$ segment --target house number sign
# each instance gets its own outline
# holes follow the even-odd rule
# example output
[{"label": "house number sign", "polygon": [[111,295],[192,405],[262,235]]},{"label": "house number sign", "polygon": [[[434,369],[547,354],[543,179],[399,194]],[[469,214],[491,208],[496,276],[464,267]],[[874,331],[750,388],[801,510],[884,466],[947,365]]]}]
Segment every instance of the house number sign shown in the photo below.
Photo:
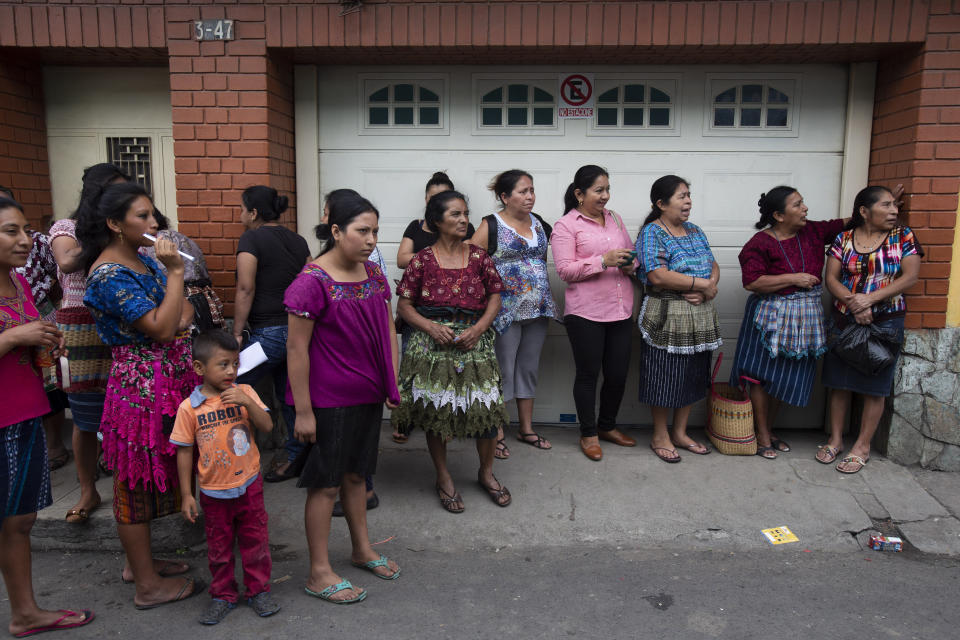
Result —
[{"label": "house number sign", "polygon": [[234,21],[227,19],[204,19],[204,20],[194,20],[195,39],[199,41],[208,40],[234,40]]}]

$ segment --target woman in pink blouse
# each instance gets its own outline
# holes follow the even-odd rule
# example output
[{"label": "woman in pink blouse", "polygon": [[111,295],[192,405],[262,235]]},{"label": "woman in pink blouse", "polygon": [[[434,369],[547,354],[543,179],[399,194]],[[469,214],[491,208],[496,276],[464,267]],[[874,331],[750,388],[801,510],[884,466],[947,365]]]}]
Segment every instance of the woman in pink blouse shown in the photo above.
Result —
[{"label": "woman in pink blouse", "polygon": [[[568,285],[565,295],[564,322],[573,352],[576,370],[573,392],[581,429],[580,448],[588,458],[596,461],[602,458],[599,438],[622,446],[635,446],[635,440],[616,429],[616,418],[624,391],[630,359],[632,329],[633,287],[631,276],[636,272],[636,257],[631,239],[621,218],[604,207],[610,198],[609,175],[602,167],[587,164],[577,171],[565,194],[565,215],[554,227],[550,241],[558,274]],[[595,410],[597,377],[602,369],[604,377],[600,398],[599,417]]]},{"label": "woman in pink blouse", "polygon": [[407,434],[413,426],[423,427],[436,472],[436,491],[444,509],[452,513],[463,512],[464,504],[447,467],[446,442],[452,437],[475,438],[480,463],[478,482],[496,504],[505,508],[511,501],[511,493],[495,477],[492,470],[497,432],[508,419],[501,393],[501,376],[494,349],[495,334],[491,327],[500,307],[503,284],[492,260],[482,248],[467,243],[468,213],[465,196],[458,192],[450,190],[435,194],[426,205],[425,221],[437,238],[435,243],[417,253],[407,266],[397,290],[399,316],[413,328],[400,368],[399,381],[401,404],[392,414],[393,427]]}]

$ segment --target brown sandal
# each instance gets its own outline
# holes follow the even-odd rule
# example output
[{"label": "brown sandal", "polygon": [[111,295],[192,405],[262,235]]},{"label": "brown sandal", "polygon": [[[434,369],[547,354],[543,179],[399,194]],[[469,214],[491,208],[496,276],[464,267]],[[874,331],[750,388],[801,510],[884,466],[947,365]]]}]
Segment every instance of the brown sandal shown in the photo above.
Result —
[{"label": "brown sandal", "polygon": [[[435,487],[442,506],[445,510],[451,513],[461,513],[465,510],[462,504],[462,498],[459,493],[455,490],[453,495],[447,494],[438,483]],[[457,503],[461,503],[459,507]]]},{"label": "brown sandal", "polygon": [[507,446],[504,438],[499,438],[501,439],[496,440],[496,447],[494,452],[494,456],[496,459],[505,460],[509,458],[510,452]]},{"label": "brown sandal", "polygon": [[478,482],[483,489],[489,494],[494,503],[501,507],[506,507],[511,503],[512,497],[508,489],[494,477],[494,481],[501,486],[497,489],[489,487],[482,482],[482,472],[478,469]]}]

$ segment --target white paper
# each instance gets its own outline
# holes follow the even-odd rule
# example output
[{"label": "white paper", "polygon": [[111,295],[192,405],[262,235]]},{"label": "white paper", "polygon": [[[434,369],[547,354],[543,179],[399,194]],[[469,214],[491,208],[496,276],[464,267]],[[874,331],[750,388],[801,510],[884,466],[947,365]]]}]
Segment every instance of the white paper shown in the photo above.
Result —
[{"label": "white paper", "polygon": [[257,342],[244,349],[239,354],[240,365],[236,375],[240,376],[255,368],[261,364],[265,363],[268,359],[260,343]]}]

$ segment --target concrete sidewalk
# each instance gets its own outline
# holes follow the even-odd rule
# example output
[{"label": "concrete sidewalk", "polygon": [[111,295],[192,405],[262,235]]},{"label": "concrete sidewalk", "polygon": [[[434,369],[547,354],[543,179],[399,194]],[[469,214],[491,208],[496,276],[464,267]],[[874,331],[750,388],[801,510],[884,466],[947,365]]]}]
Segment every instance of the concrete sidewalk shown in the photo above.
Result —
[{"label": "concrete sidewalk", "polygon": [[[668,466],[649,451],[650,429],[628,430],[639,442],[632,450],[603,442],[604,460],[595,463],[584,457],[577,446],[578,432],[572,428],[540,427],[538,431],[555,445],[552,451],[539,451],[508,436],[511,458],[495,463],[495,474],[513,493],[513,504],[500,509],[476,483],[477,458],[472,442],[452,442],[449,448],[449,466],[466,505],[466,512],[455,516],[442,510],[434,490],[434,476],[423,433],[417,431],[405,446],[393,443],[385,423],[376,486],[382,505],[369,513],[370,537],[375,541],[391,538],[410,550],[517,549],[597,544],[641,548],[748,550],[768,547],[760,529],[787,525],[798,537],[801,548],[826,551],[855,551],[865,547],[870,531],[899,532],[920,552],[960,556],[960,474],[933,472],[899,466],[874,453],[868,465],[857,475],[843,475],[813,459],[823,435],[812,432],[783,432],[794,449],[773,461],[757,457],[683,454],[683,463]],[[77,499],[72,463],[53,474],[55,505],[41,512],[32,536],[36,549],[120,550],[112,513],[112,480],[106,477],[97,484],[105,504],[83,525],[66,524],[64,515]],[[267,486],[265,494],[270,518],[271,545],[296,553],[307,549],[303,531],[304,491],[292,481]],[[153,526],[155,548],[168,551],[203,545],[203,527],[187,525],[180,517],[168,517]],[[335,518],[334,537],[346,536],[346,521]]]}]

